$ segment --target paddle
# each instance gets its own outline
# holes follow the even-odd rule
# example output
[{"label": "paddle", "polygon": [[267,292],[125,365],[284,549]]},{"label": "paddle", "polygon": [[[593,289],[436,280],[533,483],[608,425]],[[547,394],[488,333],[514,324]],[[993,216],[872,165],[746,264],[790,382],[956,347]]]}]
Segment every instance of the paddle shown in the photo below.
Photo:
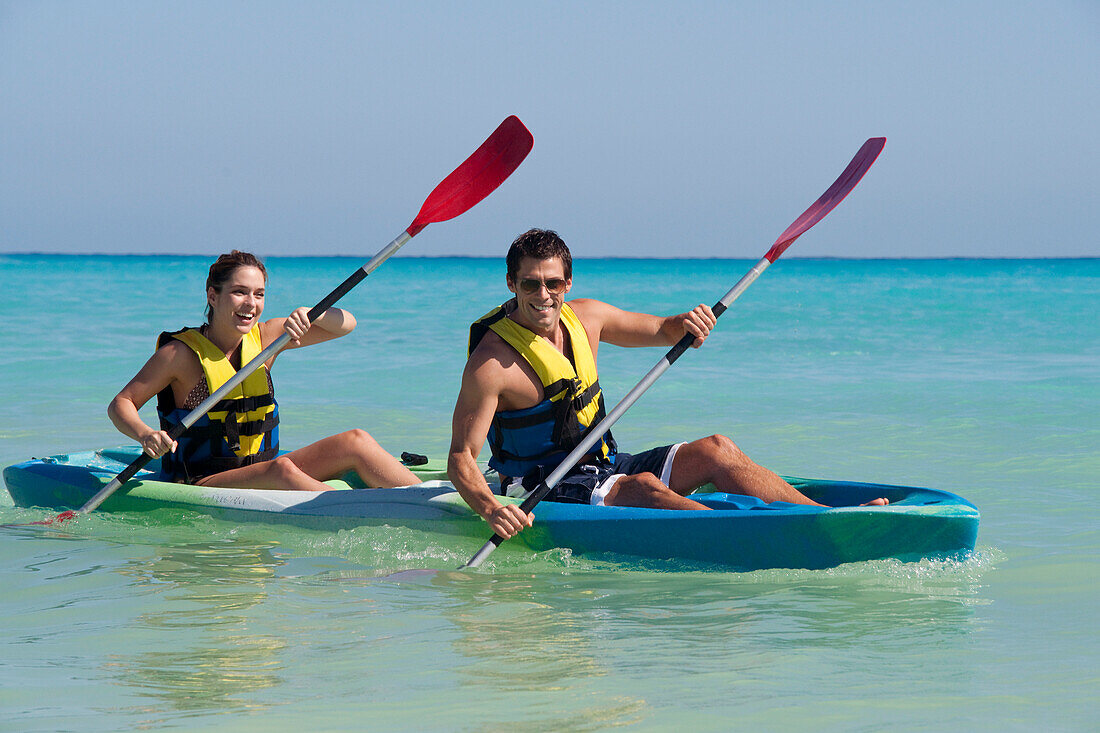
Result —
[{"label": "paddle", "polygon": [[[800,236],[822,219],[839,204],[858,183],[877,158],[885,143],[885,138],[869,138],[863,145],[843,172],[824,194],[784,231],[760,261],[733,286],[712,308],[715,318],[720,317],[735,300]],[[693,343],[695,336],[686,333],[647,374],[588,434],[561,463],[520,505],[521,512],[529,513],[553,488],[595,445],[612,426],[641,396]],[[461,569],[478,567],[505,539],[495,534]]]},{"label": "paddle", "polygon": [[[376,254],[368,263],[356,271],[308,312],[309,321],[313,322],[344,295],[429,224],[449,220],[467,211],[487,196],[515,171],[533,147],[533,136],[516,116],[510,116],[501,123],[485,142],[431,192],[408,228]],[[241,369],[229,380],[168,431],[169,437],[174,441],[257,368],[284,348],[292,337],[284,333]],[[144,453],[76,511],[63,512],[53,519],[35,524],[48,524],[68,519],[79,513],[91,512],[148,463],[152,458]]]}]

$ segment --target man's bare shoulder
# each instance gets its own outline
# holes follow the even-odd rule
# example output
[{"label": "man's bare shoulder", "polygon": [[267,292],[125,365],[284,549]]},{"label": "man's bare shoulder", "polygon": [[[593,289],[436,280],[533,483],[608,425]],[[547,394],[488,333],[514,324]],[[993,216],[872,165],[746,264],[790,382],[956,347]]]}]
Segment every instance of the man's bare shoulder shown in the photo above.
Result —
[{"label": "man's bare shoulder", "polygon": [[542,383],[534,370],[518,352],[496,333],[490,332],[482,339],[468,360],[463,376],[463,392],[497,397],[496,409],[501,410],[523,409],[538,403],[542,398]]},{"label": "man's bare shoulder", "polygon": [[567,302],[569,306],[587,328],[590,320],[594,325],[607,317],[609,313],[613,313],[619,309],[602,301],[590,298],[580,298],[573,300]]},{"label": "man's bare shoulder", "polygon": [[608,307],[608,304],[598,300],[590,298],[578,298],[567,302],[573,311],[579,315],[583,312],[598,311]]},{"label": "man's bare shoulder", "polygon": [[605,327],[609,325],[615,325],[625,312],[605,302],[589,298],[580,298],[567,302],[588,333],[597,339]]},{"label": "man's bare shoulder", "polygon": [[469,357],[466,368],[467,374],[497,375],[501,372],[515,366],[522,358],[503,338],[493,331],[488,331],[482,338]]}]

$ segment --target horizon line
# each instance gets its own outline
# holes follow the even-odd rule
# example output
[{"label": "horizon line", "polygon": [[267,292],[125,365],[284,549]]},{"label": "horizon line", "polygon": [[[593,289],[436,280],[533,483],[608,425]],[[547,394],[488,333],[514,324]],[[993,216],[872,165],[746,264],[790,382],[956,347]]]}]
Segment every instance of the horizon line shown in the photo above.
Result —
[{"label": "horizon line", "polygon": [[[814,261],[952,261],[975,260],[998,261],[1059,260],[1100,260],[1100,255],[1054,255],[1032,256],[990,255],[960,256],[871,256],[821,255],[817,256],[793,255],[781,259],[785,261],[795,260]],[[0,258],[7,256],[76,257],[207,258],[218,256],[212,253],[177,254],[122,252],[53,252],[27,251],[0,252]],[[608,255],[604,256],[574,256],[574,260],[670,261],[757,261],[755,257],[726,257],[686,256],[681,257]],[[504,254],[496,255],[423,255],[395,253],[391,258],[408,260],[425,259],[437,260],[446,259],[495,260],[504,258]],[[287,254],[257,255],[265,259],[363,259],[361,254],[318,254],[309,255]]]}]

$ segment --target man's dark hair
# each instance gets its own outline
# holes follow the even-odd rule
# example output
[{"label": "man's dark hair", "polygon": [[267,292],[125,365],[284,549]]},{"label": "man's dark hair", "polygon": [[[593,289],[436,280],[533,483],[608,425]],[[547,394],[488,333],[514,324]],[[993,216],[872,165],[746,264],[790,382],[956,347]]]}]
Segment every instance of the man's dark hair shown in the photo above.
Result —
[{"label": "man's dark hair", "polygon": [[570,252],[565,243],[557,233],[551,230],[533,228],[517,237],[511,245],[506,258],[507,274],[510,281],[515,282],[521,260],[526,257],[542,260],[550,259],[556,257],[560,258],[563,264],[565,279],[571,279],[572,271],[572,260]]}]

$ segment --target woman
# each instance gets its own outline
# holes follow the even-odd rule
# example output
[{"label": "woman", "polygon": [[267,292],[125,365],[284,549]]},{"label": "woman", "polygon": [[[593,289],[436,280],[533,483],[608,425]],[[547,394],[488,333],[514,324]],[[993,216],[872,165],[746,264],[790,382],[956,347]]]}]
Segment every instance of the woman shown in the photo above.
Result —
[{"label": "woman", "polygon": [[[108,405],[108,416],[121,432],[140,443],[148,456],[162,457],[162,472],[166,479],[200,485],[322,491],[330,488],[322,482],[354,470],[369,487],[392,487],[418,483],[417,477],[377,444],[367,432],[355,428],[278,457],[278,408],[269,374],[275,355],[248,377],[174,443],[166,432],[284,332],[292,337],[287,349],[308,346],[346,335],[357,325],[351,313],[332,307],[310,325],[306,308],[298,308],[288,317],[259,322],[264,306],[266,269],[254,255],[236,250],[222,256],[210,268],[207,283],[207,321],[200,328],[161,334],[154,355]],[[141,419],[137,410],[157,395],[160,430],[150,428]]]}]

